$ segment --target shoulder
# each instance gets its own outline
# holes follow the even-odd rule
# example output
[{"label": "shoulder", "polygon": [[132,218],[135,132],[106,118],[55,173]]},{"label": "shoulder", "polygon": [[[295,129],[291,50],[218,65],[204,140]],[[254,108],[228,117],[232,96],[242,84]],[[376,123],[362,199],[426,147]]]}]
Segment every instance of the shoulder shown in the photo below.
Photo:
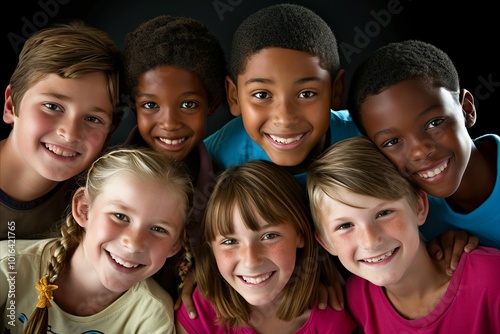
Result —
[{"label": "shoulder", "polygon": [[222,127],[206,138],[204,140],[205,144],[206,144],[210,152],[210,143],[215,141],[219,141],[234,137],[245,137],[246,133],[241,116],[239,116],[234,118],[222,126]]},{"label": "shoulder", "polygon": [[35,255],[40,256],[43,254],[45,248],[50,242],[56,239],[42,239],[36,240],[18,239],[0,240],[0,246],[1,254],[0,258],[3,259],[12,256],[20,257],[25,256]]},{"label": "shoulder", "polygon": [[355,124],[347,110],[331,110],[330,115],[330,135],[332,144],[343,139],[355,136],[360,136],[361,133]]}]

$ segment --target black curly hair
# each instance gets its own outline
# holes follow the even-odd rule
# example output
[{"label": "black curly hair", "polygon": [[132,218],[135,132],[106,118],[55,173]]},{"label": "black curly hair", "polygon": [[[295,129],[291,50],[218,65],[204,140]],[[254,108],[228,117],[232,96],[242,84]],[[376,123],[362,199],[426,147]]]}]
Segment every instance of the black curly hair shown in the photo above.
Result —
[{"label": "black curly hair", "polygon": [[436,87],[442,87],[458,95],[460,88],[459,76],[453,62],[445,52],[433,45],[419,40],[407,40],[400,42],[394,42],[380,48],[370,55],[354,72],[349,88],[347,100],[347,107],[356,125],[362,133],[366,133],[361,121],[360,108],[363,102],[370,96],[378,94],[384,89],[403,81],[413,79],[425,80]]},{"label": "black curly hair", "polygon": [[265,48],[274,47],[290,49],[308,52],[319,57],[321,67],[329,71],[333,79],[340,69],[340,63],[337,42],[332,30],[324,20],[310,9],[299,5],[291,4],[278,4],[261,9],[247,17],[239,26],[233,37],[229,60],[229,73],[233,82],[237,82],[237,76],[244,72],[248,59],[256,53]]},{"label": "black curly hair", "polygon": [[[166,15],[160,15],[143,23],[134,30],[126,35],[123,53],[123,61],[126,91],[131,93],[132,103],[135,96],[134,92],[137,86],[140,75],[159,66],[173,66],[194,73],[199,76],[204,87],[207,92],[210,106],[217,106],[225,101],[225,91],[224,82],[227,71],[224,52],[219,42],[209,30],[207,26],[192,18]],[[130,107],[135,111],[135,104]]]}]

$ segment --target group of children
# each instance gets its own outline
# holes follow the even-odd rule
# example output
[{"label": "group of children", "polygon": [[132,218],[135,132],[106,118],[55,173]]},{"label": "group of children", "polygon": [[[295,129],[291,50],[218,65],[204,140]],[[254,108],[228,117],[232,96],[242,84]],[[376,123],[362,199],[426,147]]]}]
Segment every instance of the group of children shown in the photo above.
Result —
[{"label": "group of children", "polygon": [[[105,33],[81,23],[44,29],[27,40],[5,94],[4,121],[13,125],[8,138],[0,142],[1,248],[0,268],[2,317],[0,330],[12,333],[80,332],[195,333],[371,333],[415,331],[430,333],[464,330],[471,333],[500,331],[500,287],[493,281],[500,264],[500,213],[494,206],[500,194],[498,179],[500,136],[492,134],[473,139],[466,133],[477,117],[472,94],[460,87],[458,73],[446,54],[432,45],[414,40],[388,44],[372,54],[355,72],[347,96],[347,110],[340,109],[345,84],[335,37],[329,26],[317,14],[302,6],[282,3],[264,8],[246,18],[235,32],[227,61],[218,41],[202,23],[186,17],[159,16],[142,24],[126,36],[122,57]],[[119,122],[118,79],[120,71],[138,123],[122,146],[107,148],[108,139]],[[205,139],[206,119],[226,101],[235,118]],[[333,267],[330,256],[335,256],[351,275],[341,277]]]}]

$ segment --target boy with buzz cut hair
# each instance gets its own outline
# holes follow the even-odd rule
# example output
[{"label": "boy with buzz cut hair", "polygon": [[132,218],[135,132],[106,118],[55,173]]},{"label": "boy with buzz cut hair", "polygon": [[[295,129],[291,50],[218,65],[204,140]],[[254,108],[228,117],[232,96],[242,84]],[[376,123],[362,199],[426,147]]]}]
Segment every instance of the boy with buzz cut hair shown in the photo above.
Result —
[{"label": "boy with buzz cut hair", "polygon": [[226,78],[226,92],[231,113],[236,117],[205,140],[210,155],[223,169],[253,160],[262,159],[287,167],[301,185],[305,188],[306,170],[309,163],[329,145],[342,139],[360,134],[346,110],[332,111],[340,109],[344,87],[344,70],[340,68],[340,62],[336,39],[330,27],[322,18],[306,7],[292,4],[278,4],[261,9],[244,20],[234,34],[229,59],[229,74]]},{"label": "boy with buzz cut hair", "polygon": [[41,238],[46,237],[62,218],[71,198],[72,191],[76,188],[74,177],[84,171],[104,151],[112,132],[118,125],[121,118],[117,108],[119,96],[118,88],[119,52],[114,43],[104,31],[87,25],[79,20],[65,24],[58,24],[41,30],[27,39],[19,56],[19,60],[5,92],[3,121],[13,126],[8,137],[0,142],[0,215],[2,219],[0,226],[0,240],[11,238],[15,235],[16,239]]},{"label": "boy with buzz cut hair", "polygon": [[377,50],[362,63],[353,76],[348,96],[348,107],[357,125],[381,150],[398,169],[401,174],[427,193],[429,197],[429,215],[421,230],[426,240],[430,240],[447,230],[464,230],[479,238],[479,245],[500,248],[500,212],[497,207],[500,202],[500,137],[496,134],[487,134],[472,140],[467,129],[473,126],[477,118],[473,95],[467,90],[460,87],[459,76],[453,63],[446,53],[435,46],[418,40],[408,40],[403,42],[391,43]]},{"label": "boy with buzz cut hair", "polygon": [[497,281],[500,270],[500,250],[481,246],[470,252],[463,253],[453,276],[448,275],[445,260],[435,260],[429,253],[419,231],[419,226],[433,223],[425,220],[429,209],[428,197],[425,192],[403,177],[370,139],[364,136],[346,139],[331,146],[310,165],[307,183],[311,211],[316,229],[316,239],[331,254],[337,256],[341,262],[353,275],[346,280],[346,290],[347,309],[356,321],[361,333],[500,333],[500,286]]}]

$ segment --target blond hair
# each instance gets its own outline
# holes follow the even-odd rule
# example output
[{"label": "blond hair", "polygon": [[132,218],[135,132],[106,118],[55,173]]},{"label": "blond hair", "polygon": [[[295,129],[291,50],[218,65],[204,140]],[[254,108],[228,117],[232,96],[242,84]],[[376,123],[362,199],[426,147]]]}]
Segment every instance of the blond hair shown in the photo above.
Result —
[{"label": "blond hair", "polygon": [[[116,176],[128,173],[138,178],[152,179],[165,188],[165,192],[183,199],[184,206],[179,209],[184,211],[186,223],[189,218],[192,208],[194,192],[190,177],[184,164],[180,161],[171,159],[149,148],[123,148],[110,151],[99,158],[90,166],[83,181],[84,187],[91,203],[101,193],[104,187],[118,179]],[[85,231],[75,220],[72,213],[68,213],[61,229],[61,236],[50,245],[50,259],[46,266],[44,279],[48,285],[53,284],[62,273],[68,269],[71,257],[78,246],[85,237]],[[36,307],[26,326],[25,333],[47,333],[49,304]]]}]

